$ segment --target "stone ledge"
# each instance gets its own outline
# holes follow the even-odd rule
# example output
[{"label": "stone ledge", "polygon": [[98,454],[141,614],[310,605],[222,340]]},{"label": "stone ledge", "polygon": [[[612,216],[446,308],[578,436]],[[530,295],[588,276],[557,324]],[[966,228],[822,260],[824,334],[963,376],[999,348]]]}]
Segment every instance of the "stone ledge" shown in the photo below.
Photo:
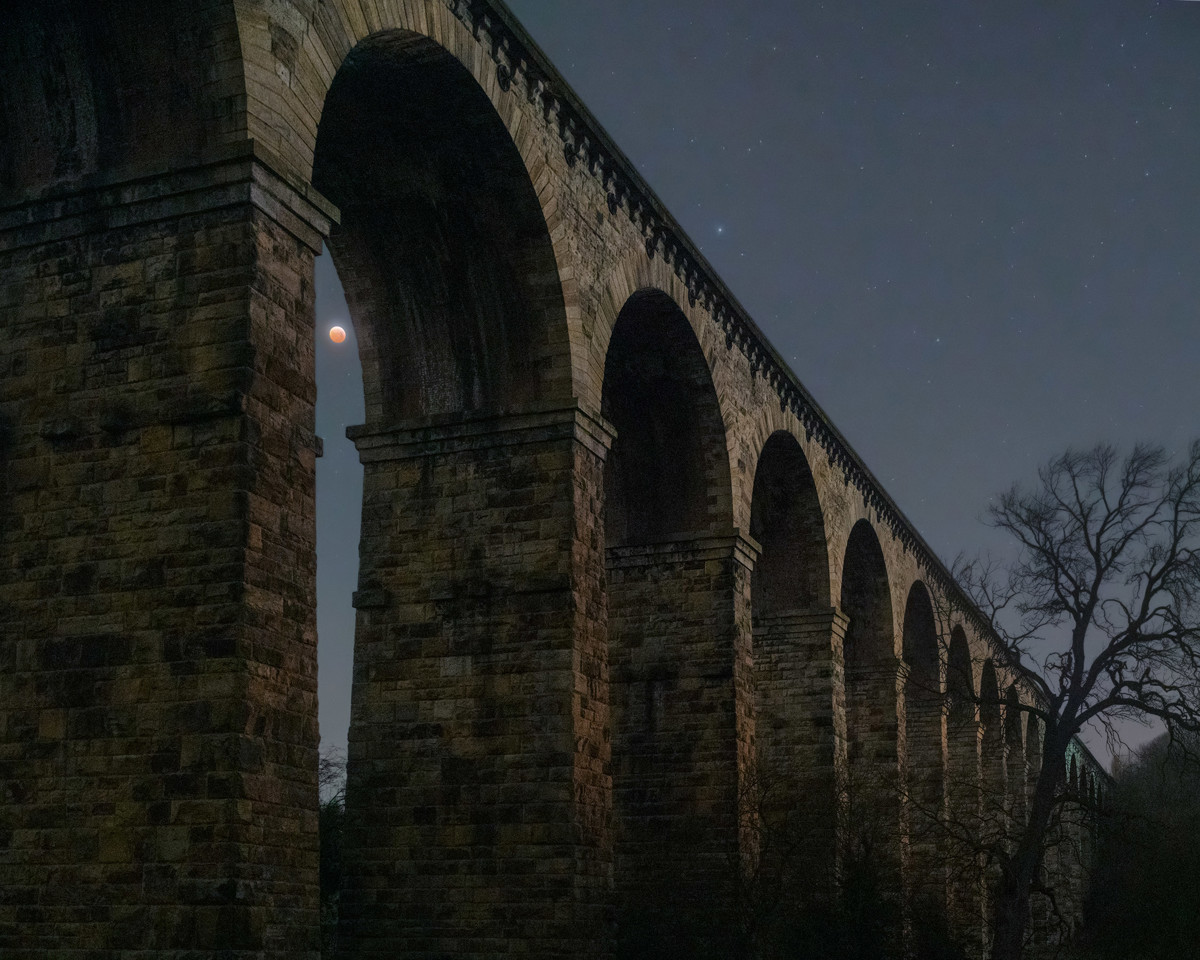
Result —
[{"label": "stone ledge", "polygon": [[733,559],[751,571],[762,549],[756,540],[736,530],[721,534],[703,533],[678,533],[651,543],[609,547],[606,551],[606,566],[610,569],[625,569],[699,561]]},{"label": "stone ledge", "polygon": [[247,203],[263,211],[316,252],[341,213],[311,187],[297,187],[291,180],[276,172],[279,163],[261,144],[247,140],[220,150],[190,167],[163,170],[153,174],[107,182],[61,196],[29,200],[0,210],[0,253],[131,226],[200,213]]},{"label": "stone ledge", "polygon": [[591,415],[578,406],[559,407],[548,406],[465,415],[426,418],[385,427],[362,425],[348,427],[345,434],[355,445],[363,463],[417,458],[574,438],[600,459],[604,459],[615,437],[615,429],[602,418]]},{"label": "stone ledge", "polygon": [[796,609],[755,618],[754,633],[756,637],[763,636],[775,637],[794,636],[820,631],[827,631],[839,623],[843,629],[848,623],[848,617],[836,607],[818,609]]}]

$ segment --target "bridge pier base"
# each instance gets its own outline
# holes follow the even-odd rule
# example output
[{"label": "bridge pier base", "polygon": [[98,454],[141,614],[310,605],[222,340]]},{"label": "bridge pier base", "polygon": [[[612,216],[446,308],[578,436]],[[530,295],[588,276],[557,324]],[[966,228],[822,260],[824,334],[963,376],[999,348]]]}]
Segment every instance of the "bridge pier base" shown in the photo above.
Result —
[{"label": "bridge pier base", "polygon": [[732,952],[726,938],[738,930],[734,907],[755,836],[749,828],[745,776],[749,769],[753,729],[750,677],[749,575],[756,550],[752,543],[736,536],[702,536],[608,549],[608,591],[613,710],[614,879],[619,956],[724,957]]},{"label": "bridge pier base", "polygon": [[0,891],[0,954],[10,958],[216,955],[261,960],[317,957],[317,765],[315,589],[312,261],[334,212],[318,198],[296,192],[245,142],[195,166],[0,210],[0,411]]},{"label": "bridge pier base", "polygon": [[758,799],[763,837],[760,871],[763,884],[779,887],[785,902],[797,906],[829,900],[835,893],[840,868],[841,838],[845,832],[847,769],[846,717],[842,644],[848,619],[837,609],[783,613],[760,618],[754,628],[754,656],[757,704],[756,725]]},{"label": "bridge pier base", "polygon": [[602,465],[611,436],[604,424],[575,408],[441,418],[385,429],[351,428],[364,465],[364,509],[347,781],[346,889],[342,899],[340,939],[347,957],[456,958],[608,956],[605,933],[611,861],[608,682],[600,511]]}]

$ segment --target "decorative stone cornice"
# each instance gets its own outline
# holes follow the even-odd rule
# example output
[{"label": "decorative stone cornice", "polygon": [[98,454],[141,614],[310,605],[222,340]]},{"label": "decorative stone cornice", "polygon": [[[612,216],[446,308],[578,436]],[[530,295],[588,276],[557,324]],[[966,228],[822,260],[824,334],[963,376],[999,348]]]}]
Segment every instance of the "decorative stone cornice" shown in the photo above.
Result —
[{"label": "decorative stone cornice", "polygon": [[502,90],[520,89],[531,103],[540,103],[545,119],[554,126],[563,143],[563,156],[570,167],[583,166],[604,188],[610,213],[622,211],[643,236],[647,257],[661,257],[685,285],[691,305],[701,304],[723,331],[727,350],[738,349],[746,358],[753,376],[762,377],[778,396],[781,411],[790,411],[802,425],[807,439],[821,447],[830,466],[841,472],[844,483],[858,492],[864,505],[956,603],[981,636],[995,639],[992,627],[961,590],[939,558],[918,533],[744,309],[670,213],[501,0],[443,0],[451,11],[490,52]]}]

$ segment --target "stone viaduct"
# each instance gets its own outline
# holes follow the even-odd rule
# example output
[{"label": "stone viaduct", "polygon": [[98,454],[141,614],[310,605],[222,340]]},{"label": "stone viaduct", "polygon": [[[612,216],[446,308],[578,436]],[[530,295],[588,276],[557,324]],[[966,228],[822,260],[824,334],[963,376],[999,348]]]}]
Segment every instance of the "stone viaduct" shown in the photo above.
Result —
[{"label": "stone viaduct", "polygon": [[[930,905],[980,948],[986,937],[986,870],[937,827],[956,822],[977,831],[1021,814],[1041,735],[1024,691],[940,563],[628,162],[500,2],[483,0],[57,0],[8,8],[0,43],[0,952],[7,958],[314,958],[317,954],[317,750],[314,504],[313,258],[328,242],[351,305],[365,375],[366,423],[350,431],[366,468],[348,784],[350,876],[341,911],[351,957],[612,957],[638,929],[652,937],[690,923],[727,929],[734,890],[770,874],[817,898],[865,851],[909,914]],[[1079,835],[1048,866],[1077,906]],[[1098,767],[1080,747],[1078,782],[1093,793]]]}]

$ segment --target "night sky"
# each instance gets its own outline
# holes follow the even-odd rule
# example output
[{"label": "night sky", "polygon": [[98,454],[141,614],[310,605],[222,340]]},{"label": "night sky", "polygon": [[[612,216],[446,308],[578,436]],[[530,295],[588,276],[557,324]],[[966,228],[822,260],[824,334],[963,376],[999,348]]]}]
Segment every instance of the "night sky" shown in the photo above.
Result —
[{"label": "night sky", "polygon": [[[1180,452],[1200,427],[1200,3],[1087,0],[752,2],[677,0],[509,0],[510,8],[653,188],[922,535],[943,558],[1006,546],[978,520],[989,498],[1069,446],[1154,441]],[[318,430],[326,444],[318,468],[318,614],[322,740],[344,746],[348,719],[362,469],[343,429],[364,419],[355,338],[331,263],[322,256],[317,269]],[[351,332],[339,347],[326,334],[335,321]]]}]

